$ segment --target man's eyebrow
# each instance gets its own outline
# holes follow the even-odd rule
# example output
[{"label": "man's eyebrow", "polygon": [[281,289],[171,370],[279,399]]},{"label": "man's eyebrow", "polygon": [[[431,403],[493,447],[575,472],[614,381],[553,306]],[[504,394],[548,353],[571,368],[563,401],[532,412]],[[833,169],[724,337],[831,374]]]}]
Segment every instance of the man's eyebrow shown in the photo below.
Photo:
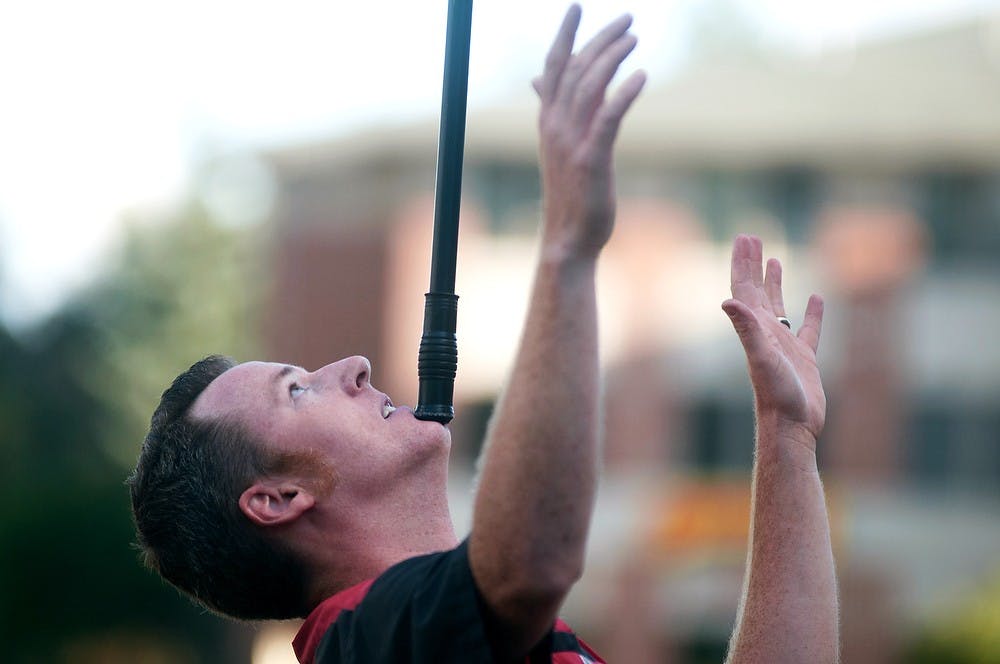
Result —
[{"label": "man's eyebrow", "polygon": [[295,366],[289,365],[284,365],[279,371],[275,373],[271,380],[272,385],[280,382],[284,378],[290,374],[296,371],[300,370],[300,368]]}]

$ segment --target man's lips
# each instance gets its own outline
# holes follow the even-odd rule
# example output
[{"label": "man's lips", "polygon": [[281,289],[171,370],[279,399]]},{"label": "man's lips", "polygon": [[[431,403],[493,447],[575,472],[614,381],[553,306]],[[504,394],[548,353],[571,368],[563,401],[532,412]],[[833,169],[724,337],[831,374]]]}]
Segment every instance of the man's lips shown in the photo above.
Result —
[{"label": "man's lips", "polygon": [[396,410],[388,396],[385,396],[383,402],[381,412],[383,419],[386,419]]}]

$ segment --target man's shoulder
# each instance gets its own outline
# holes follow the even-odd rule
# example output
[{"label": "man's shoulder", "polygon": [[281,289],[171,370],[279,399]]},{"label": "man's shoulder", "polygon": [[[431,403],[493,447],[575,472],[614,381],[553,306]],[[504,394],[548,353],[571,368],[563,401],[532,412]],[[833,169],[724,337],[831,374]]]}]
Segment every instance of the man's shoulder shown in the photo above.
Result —
[{"label": "man's shoulder", "polygon": [[475,593],[475,588],[468,557],[467,540],[463,540],[459,545],[452,549],[411,557],[392,566],[373,581],[365,599],[366,605],[374,606],[385,601],[394,606],[407,599],[414,601],[425,601],[427,592],[435,593],[443,587],[453,591],[467,589]]},{"label": "man's shoulder", "polygon": [[468,563],[466,542],[453,549],[412,557],[393,566],[378,577],[339,592],[325,600],[310,613],[292,644],[300,662],[329,661],[396,661],[385,658],[402,649],[429,649],[440,654],[442,642],[456,640],[473,649],[485,647],[478,597]]},{"label": "man's shoulder", "polygon": [[323,601],[310,612],[297,633],[292,643],[296,656],[300,662],[312,662],[322,639],[328,630],[340,617],[342,613],[354,611],[367,595],[372,585],[376,579],[370,579],[339,592]]},{"label": "man's shoulder", "polygon": [[[396,564],[378,577],[344,590],[326,599],[310,613],[293,644],[297,656],[302,664],[359,663],[371,664],[405,662],[416,664],[446,664],[462,662],[491,662],[493,657],[488,638],[488,616],[474,581],[468,559],[467,540],[454,549],[414,557]],[[551,657],[551,662],[598,663],[604,661],[561,620],[557,620],[548,636],[539,643],[534,654]]]}]

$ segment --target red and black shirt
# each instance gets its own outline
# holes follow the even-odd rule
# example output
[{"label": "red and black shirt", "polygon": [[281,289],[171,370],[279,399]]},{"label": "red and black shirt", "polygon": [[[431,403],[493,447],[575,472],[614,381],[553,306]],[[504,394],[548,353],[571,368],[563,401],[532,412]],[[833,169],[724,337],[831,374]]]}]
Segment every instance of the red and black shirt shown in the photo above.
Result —
[{"label": "red and black shirt", "polygon": [[[392,567],[376,579],[369,580],[333,595],[315,608],[305,621],[292,643],[301,664],[444,664],[488,663],[494,660],[487,636],[488,620],[469,565],[466,541],[453,550],[408,559]],[[525,663],[580,664],[604,664],[603,660],[570,630],[560,619],[526,659]]]}]

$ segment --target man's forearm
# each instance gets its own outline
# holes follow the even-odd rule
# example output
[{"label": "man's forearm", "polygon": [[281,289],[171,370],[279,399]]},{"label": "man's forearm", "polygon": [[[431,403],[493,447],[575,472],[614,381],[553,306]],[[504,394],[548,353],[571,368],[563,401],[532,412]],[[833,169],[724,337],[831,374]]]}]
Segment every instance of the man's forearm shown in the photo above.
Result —
[{"label": "man's forearm", "polygon": [[787,662],[833,663],[839,661],[838,602],[829,526],[822,485],[816,464],[815,439],[803,427],[779,423],[777,418],[758,412],[756,458],[753,476],[751,525],[748,562],[743,596],[728,660],[732,663]]},{"label": "man's forearm", "polygon": [[522,585],[531,585],[539,595],[550,594],[557,603],[582,572],[584,548],[595,494],[598,459],[598,368],[595,294],[595,259],[548,253],[543,245],[523,334],[513,371],[497,409],[484,458],[483,472],[477,496],[472,547],[489,546],[489,542],[503,542],[503,551],[491,559],[492,573],[509,582],[512,592],[520,592]]}]

